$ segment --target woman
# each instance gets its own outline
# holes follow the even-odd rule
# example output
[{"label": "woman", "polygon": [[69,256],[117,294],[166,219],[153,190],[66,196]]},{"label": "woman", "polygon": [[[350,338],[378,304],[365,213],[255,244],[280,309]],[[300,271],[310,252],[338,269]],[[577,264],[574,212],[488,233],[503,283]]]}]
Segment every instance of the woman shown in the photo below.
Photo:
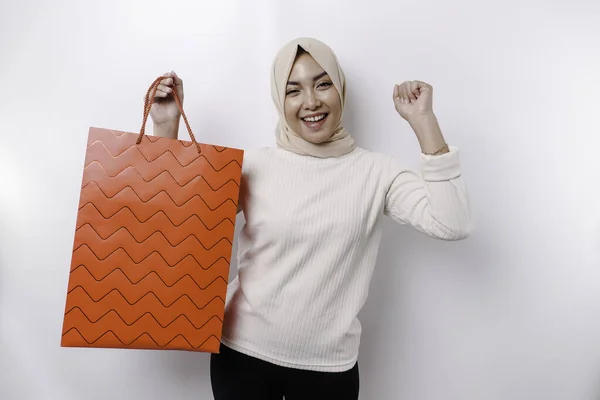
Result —
[{"label": "woman", "polygon": [[[314,39],[300,38],[290,42],[281,49],[273,63],[271,90],[280,118],[277,128],[277,147],[245,152],[240,202],[246,221],[238,240],[238,276],[229,284],[221,353],[211,357],[211,381],[216,400],[243,399],[357,399],[359,390],[358,354],[361,329],[357,316],[366,299],[380,241],[382,216],[386,215],[401,224],[407,224],[431,237],[446,240],[458,240],[467,237],[471,228],[468,200],[460,168],[458,148],[447,146],[432,109],[432,87],[425,83],[413,80],[394,87],[393,98],[396,110],[413,128],[421,148],[421,176],[401,166],[391,157],[370,152],[356,146],[342,123],[345,95],[345,78],[334,53],[328,46]],[[182,81],[171,71],[159,87],[152,113],[155,135],[176,138],[179,120],[178,110],[171,97],[173,83],[182,94]]]}]

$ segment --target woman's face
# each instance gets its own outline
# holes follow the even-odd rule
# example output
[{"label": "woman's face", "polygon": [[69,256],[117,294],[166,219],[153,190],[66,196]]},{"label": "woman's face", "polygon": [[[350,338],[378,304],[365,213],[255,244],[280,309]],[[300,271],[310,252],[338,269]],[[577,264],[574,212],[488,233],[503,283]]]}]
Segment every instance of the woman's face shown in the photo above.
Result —
[{"label": "woman's face", "polygon": [[293,66],[287,83],[284,107],[285,118],[292,130],[305,140],[314,143],[322,143],[331,137],[341,117],[341,102],[339,94],[328,75],[308,53],[302,53],[296,60]]}]

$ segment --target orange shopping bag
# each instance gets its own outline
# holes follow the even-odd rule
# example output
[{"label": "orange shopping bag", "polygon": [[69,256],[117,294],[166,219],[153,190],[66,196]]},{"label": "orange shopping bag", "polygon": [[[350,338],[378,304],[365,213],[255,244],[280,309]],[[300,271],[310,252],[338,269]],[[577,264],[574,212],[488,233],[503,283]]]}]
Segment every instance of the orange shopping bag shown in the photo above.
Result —
[{"label": "orange shopping bag", "polygon": [[145,126],[158,84],[165,77],[158,77],[146,93],[142,126],[139,134],[92,127],[89,132],[66,299],[61,347],[127,348],[132,349],[173,349],[217,353],[219,349],[234,233],[243,157],[243,150],[196,142],[176,92],[174,96],[193,142],[144,135]]}]

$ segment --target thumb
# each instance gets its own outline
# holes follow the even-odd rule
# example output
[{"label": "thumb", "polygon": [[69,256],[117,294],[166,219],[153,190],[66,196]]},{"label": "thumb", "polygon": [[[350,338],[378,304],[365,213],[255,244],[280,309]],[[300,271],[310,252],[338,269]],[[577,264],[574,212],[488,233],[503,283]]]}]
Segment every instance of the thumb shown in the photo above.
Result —
[{"label": "thumb", "polygon": [[170,73],[173,78],[174,78],[174,82],[176,85],[180,85],[182,84],[182,80],[176,73],[176,72],[172,70]]}]

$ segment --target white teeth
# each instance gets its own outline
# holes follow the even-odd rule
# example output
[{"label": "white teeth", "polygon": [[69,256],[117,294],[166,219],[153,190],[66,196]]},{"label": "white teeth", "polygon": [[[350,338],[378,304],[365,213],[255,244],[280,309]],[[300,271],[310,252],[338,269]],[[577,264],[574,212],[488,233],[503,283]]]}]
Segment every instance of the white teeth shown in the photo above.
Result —
[{"label": "white teeth", "polygon": [[322,120],[325,116],[325,114],[322,114],[315,117],[311,117],[303,118],[304,121],[309,122],[316,122]]}]

